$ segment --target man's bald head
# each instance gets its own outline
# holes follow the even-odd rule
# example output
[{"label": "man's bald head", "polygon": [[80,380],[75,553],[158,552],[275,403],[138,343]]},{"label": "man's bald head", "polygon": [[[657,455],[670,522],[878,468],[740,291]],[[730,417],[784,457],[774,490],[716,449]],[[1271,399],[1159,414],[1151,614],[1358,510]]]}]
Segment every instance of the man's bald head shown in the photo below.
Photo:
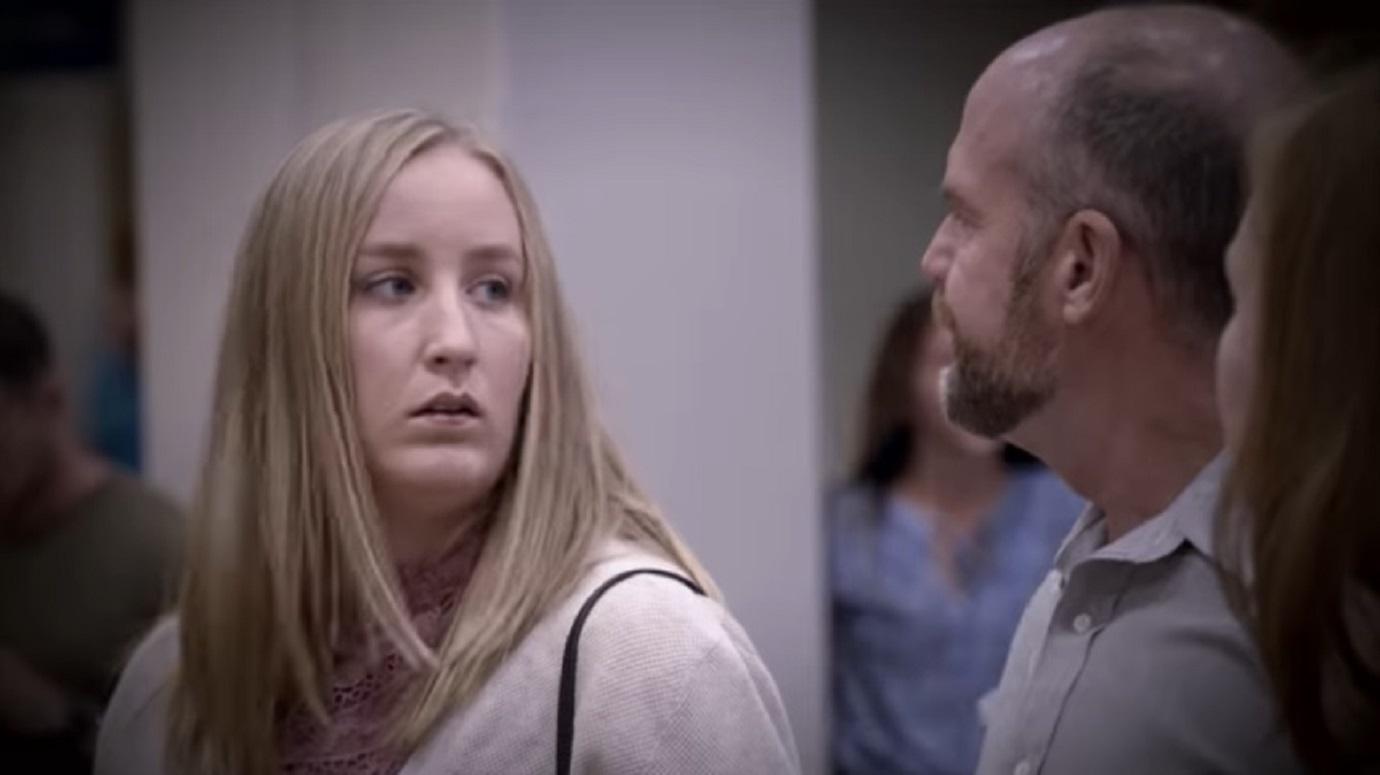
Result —
[{"label": "man's bald head", "polygon": [[988,69],[992,72],[1011,67],[1036,80],[1070,81],[1080,69],[1127,57],[1139,59],[1137,76],[1160,85],[1195,85],[1216,97],[1225,107],[1256,112],[1273,109],[1301,81],[1301,69],[1292,54],[1258,24],[1218,9],[1191,5],[1153,5],[1101,10],[1055,24],[1034,33],[1006,50]]},{"label": "man's bald head", "polygon": [[1006,101],[1025,113],[1026,130],[1013,162],[1026,183],[1031,202],[1048,229],[1079,209],[1096,209],[1109,216],[1140,259],[1164,320],[1191,340],[1215,339],[1232,308],[1220,262],[1244,207],[1244,145],[1258,119],[1290,100],[1304,80],[1302,69],[1287,50],[1257,25],[1219,10],[1192,6],[1140,6],[1099,11],[1045,28],[1014,45],[995,60],[975,86],[971,100]]}]

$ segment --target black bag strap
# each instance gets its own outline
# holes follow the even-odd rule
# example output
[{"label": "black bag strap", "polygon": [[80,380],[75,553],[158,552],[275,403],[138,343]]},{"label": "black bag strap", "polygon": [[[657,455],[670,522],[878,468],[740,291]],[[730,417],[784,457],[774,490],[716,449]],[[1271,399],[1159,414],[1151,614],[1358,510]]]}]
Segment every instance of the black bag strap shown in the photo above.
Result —
[{"label": "black bag strap", "polygon": [[574,731],[575,682],[578,656],[579,640],[584,624],[596,602],[612,587],[631,577],[644,574],[661,576],[680,582],[699,595],[705,595],[703,589],[690,579],[669,571],[651,568],[641,568],[621,572],[603,583],[589,595],[576,615],[565,643],[560,676],[557,714],[556,775],[569,775],[571,769]]}]

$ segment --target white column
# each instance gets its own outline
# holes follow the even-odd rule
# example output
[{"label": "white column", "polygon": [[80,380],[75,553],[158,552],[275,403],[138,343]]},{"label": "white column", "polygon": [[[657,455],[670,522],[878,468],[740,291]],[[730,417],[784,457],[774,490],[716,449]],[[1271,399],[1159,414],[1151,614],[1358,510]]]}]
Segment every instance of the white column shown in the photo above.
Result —
[{"label": "white column", "polygon": [[551,235],[557,262],[591,356],[605,414],[641,478],[721,584],[731,607],[751,635],[782,690],[808,772],[824,772],[825,683],[823,591],[818,507],[816,281],[809,6],[804,0],[680,2],[673,0],[591,0],[576,3],[514,0],[503,4],[507,82],[501,114],[508,144],[529,179]]}]

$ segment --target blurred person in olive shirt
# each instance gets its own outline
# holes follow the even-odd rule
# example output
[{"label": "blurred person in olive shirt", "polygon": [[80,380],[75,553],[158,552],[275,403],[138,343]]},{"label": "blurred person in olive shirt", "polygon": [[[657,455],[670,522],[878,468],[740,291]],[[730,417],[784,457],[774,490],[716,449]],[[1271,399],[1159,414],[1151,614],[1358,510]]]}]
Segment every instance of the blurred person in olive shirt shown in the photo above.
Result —
[{"label": "blurred person in olive shirt", "polygon": [[171,601],[181,551],[182,517],[173,504],[82,445],[75,428],[67,393],[58,376],[48,335],[34,313],[17,299],[0,292],[0,770],[50,773],[89,772],[95,725],[130,648]]}]

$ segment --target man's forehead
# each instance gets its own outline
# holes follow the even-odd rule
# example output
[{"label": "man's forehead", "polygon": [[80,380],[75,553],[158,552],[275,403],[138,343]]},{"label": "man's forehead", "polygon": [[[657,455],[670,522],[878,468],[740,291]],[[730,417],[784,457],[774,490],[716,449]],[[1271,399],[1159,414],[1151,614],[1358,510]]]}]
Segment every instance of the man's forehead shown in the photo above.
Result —
[{"label": "man's forehead", "polygon": [[965,108],[959,128],[949,150],[946,184],[960,192],[975,186],[980,178],[987,176],[1010,163],[1023,145],[1024,138],[1037,114],[1038,106],[1026,106],[1017,98],[1004,99],[1000,88],[993,90],[978,87],[1001,86],[990,82],[975,87]]}]

